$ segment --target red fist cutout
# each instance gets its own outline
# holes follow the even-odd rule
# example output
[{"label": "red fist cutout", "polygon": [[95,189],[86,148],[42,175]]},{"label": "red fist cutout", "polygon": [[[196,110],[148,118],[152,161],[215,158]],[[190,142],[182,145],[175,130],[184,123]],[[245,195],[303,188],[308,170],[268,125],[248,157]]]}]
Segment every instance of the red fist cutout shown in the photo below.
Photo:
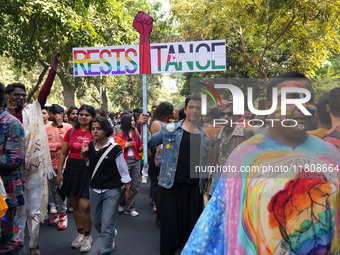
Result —
[{"label": "red fist cutout", "polygon": [[135,18],[133,22],[133,26],[140,34],[140,73],[143,74],[150,74],[151,72],[150,50],[150,34],[152,30],[152,26],[153,18],[147,14],[141,11],[140,11]]}]

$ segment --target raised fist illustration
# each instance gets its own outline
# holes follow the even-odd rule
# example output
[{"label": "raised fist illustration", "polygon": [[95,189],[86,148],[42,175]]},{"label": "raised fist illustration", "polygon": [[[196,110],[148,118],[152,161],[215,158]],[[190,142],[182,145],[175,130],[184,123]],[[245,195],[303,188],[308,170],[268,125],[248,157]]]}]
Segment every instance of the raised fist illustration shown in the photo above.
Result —
[{"label": "raised fist illustration", "polygon": [[150,34],[152,30],[152,26],[153,18],[147,14],[141,11],[140,11],[135,18],[133,22],[133,25],[136,30],[140,33],[140,73],[143,74],[147,74],[151,73],[150,48]]}]

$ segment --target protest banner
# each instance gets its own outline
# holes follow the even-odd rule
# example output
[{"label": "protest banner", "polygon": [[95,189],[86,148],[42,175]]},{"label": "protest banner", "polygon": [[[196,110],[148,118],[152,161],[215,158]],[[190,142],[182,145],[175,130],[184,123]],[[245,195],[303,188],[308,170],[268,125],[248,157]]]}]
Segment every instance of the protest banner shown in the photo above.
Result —
[{"label": "protest banner", "polygon": [[[73,59],[74,77],[91,76],[116,75],[143,74],[143,112],[147,113],[147,74],[192,72],[222,71],[226,70],[226,53],[225,40],[215,40],[188,42],[178,42],[154,44],[150,44],[150,34],[152,30],[153,18],[140,10],[133,22],[133,26],[140,34],[140,45],[121,46],[85,47],[74,48],[72,53]],[[147,155],[147,125],[144,124],[143,133],[144,155]],[[148,167],[147,156],[144,159],[144,172],[147,172]]]},{"label": "protest banner", "polygon": [[139,45],[125,46],[107,46],[99,47],[73,48],[74,77],[85,76],[118,75],[139,74],[143,74],[141,64],[151,63],[151,74],[162,73],[197,72],[218,71],[226,70],[226,53],[225,40],[213,40],[209,41],[181,42],[154,44],[150,44],[150,55],[142,57],[140,53],[140,49]]}]

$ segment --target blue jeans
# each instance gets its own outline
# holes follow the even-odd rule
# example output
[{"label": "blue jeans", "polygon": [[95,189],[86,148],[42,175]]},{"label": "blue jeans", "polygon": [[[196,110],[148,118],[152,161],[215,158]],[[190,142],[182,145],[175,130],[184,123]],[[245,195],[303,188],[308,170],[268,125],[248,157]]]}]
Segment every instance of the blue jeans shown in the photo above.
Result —
[{"label": "blue jeans", "polygon": [[100,255],[110,254],[111,255],[113,251],[112,248],[113,241],[118,212],[119,199],[120,193],[120,188],[116,188],[114,189],[110,189],[103,193],[97,193],[91,189],[89,194],[90,198],[91,218],[94,226],[99,234],[98,240]]}]

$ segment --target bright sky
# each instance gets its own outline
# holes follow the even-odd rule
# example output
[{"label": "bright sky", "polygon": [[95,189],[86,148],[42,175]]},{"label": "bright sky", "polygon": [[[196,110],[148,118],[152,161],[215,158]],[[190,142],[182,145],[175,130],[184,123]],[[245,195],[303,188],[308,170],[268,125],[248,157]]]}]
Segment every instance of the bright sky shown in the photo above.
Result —
[{"label": "bright sky", "polygon": [[162,6],[161,11],[166,12],[164,13],[168,14],[168,11],[170,8],[169,2],[166,0],[159,0],[157,1],[162,3]]}]

